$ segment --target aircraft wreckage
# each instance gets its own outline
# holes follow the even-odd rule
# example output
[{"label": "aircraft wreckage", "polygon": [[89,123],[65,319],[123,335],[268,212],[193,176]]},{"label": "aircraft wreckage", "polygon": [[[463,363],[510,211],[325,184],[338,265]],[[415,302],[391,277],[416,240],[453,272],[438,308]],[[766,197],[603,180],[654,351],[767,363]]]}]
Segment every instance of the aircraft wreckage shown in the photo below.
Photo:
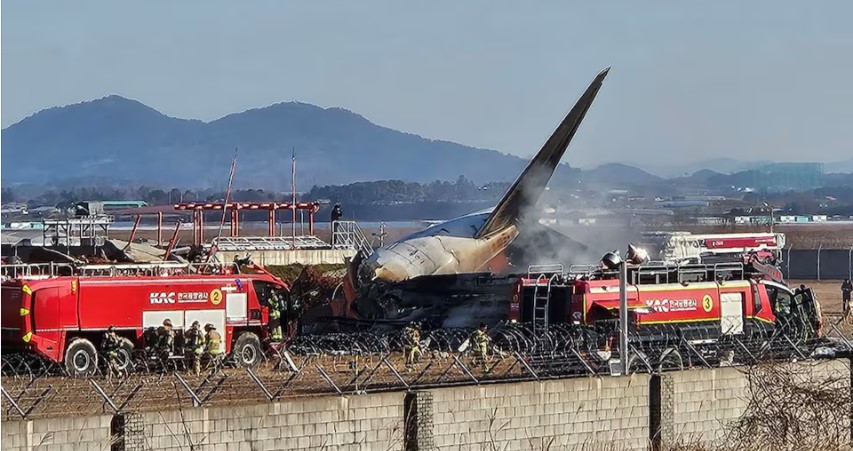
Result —
[{"label": "aircraft wreckage", "polygon": [[[598,74],[566,116],[495,207],[439,223],[375,250],[370,256],[358,255],[348,263],[348,272],[344,283],[345,305],[332,305],[332,316],[372,324],[400,325],[412,320],[427,320],[437,327],[469,327],[481,321],[492,322],[502,319],[513,278],[494,275],[493,268],[500,260],[509,258],[515,263],[532,253],[542,260],[548,258],[548,250],[571,248],[583,252],[584,246],[532,220],[525,215],[539,200],[608,74],[608,68]],[[542,252],[530,252],[533,248]]]}]

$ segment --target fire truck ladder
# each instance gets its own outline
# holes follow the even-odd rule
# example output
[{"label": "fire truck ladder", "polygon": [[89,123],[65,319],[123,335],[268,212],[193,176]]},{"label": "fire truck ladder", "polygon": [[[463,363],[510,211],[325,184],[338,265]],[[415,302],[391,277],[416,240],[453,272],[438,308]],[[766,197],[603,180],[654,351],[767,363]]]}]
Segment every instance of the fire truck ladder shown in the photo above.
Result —
[{"label": "fire truck ladder", "polygon": [[217,265],[222,266],[222,264],[194,263],[168,262],[158,262],[154,263],[112,264],[106,264],[84,265],[78,267],[76,273],[81,276],[103,276],[116,277],[139,276],[161,276],[191,273],[199,273],[203,272],[209,268]]},{"label": "fire truck ladder", "polygon": [[57,275],[61,272],[65,272],[69,275],[73,273],[73,266],[66,263],[59,263],[51,262],[49,263],[2,264],[2,276],[12,278],[41,279],[53,277]]},{"label": "fire truck ladder", "polygon": [[[557,279],[559,274],[555,273],[549,277],[545,274],[541,274],[538,276],[534,290],[533,303],[533,333],[537,336],[548,332],[549,322],[548,314],[549,310],[551,289],[553,282]],[[544,287],[544,290],[539,290]]]}]

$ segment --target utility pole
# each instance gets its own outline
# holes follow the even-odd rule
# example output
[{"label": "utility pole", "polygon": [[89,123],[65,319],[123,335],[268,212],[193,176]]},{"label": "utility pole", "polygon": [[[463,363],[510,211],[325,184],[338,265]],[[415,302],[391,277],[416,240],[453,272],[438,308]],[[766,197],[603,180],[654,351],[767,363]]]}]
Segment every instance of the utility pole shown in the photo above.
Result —
[{"label": "utility pole", "polygon": [[773,210],[773,206],[771,205],[767,202],[763,202],[764,206],[769,209],[770,229],[770,233],[772,234],[774,230],[774,221]]},{"label": "utility pole", "polygon": [[627,262],[622,261],[619,266],[619,323],[620,327],[619,348],[620,358],[622,370],[621,373],[626,376],[629,372],[628,363],[628,314],[627,291]]},{"label": "utility pole", "polygon": [[292,247],[296,250],[295,230],[296,231],[295,225],[296,215],[296,180],[295,182],[296,172],[295,147],[293,147],[292,150],[292,204],[291,202],[292,220],[291,222],[292,226]]}]

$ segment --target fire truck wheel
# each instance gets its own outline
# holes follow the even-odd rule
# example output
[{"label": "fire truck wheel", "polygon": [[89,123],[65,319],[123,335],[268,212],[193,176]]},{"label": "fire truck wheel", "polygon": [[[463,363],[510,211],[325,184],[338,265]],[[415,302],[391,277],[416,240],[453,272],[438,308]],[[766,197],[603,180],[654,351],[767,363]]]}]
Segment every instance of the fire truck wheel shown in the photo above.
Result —
[{"label": "fire truck wheel", "polygon": [[71,341],[67,348],[65,356],[65,364],[67,372],[71,376],[86,376],[94,374],[97,368],[97,352],[95,347],[90,340],[80,338],[76,338]]},{"label": "fire truck wheel", "polygon": [[243,332],[238,337],[234,344],[233,353],[234,359],[239,366],[250,367],[259,363],[263,356],[260,339],[255,333],[249,332]]},{"label": "fire truck wheel", "polygon": [[122,337],[120,340],[120,347],[116,367],[117,370],[123,372],[128,372],[132,370],[132,366],[134,351],[134,345],[132,341],[127,338]]}]

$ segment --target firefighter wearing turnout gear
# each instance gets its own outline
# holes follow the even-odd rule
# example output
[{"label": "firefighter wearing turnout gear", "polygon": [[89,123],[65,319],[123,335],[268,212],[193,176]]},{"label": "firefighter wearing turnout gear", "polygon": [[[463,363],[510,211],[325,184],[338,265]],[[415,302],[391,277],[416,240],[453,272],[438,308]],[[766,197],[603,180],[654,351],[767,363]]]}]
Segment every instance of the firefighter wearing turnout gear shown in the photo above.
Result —
[{"label": "firefighter wearing turnout gear", "polygon": [[479,327],[473,334],[471,340],[474,346],[474,352],[475,358],[479,359],[481,363],[484,372],[488,372],[488,347],[491,340],[487,333],[487,325],[484,323],[480,323]]},{"label": "firefighter wearing turnout gear", "polygon": [[214,366],[218,365],[224,356],[224,348],[221,335],[217,332],[215,327],[209,323],[204,326],[206,332],[204,349],[206,354],[210,357],[211,362]]},{"label": "firefighter wearing turnout gear", "polygon": [[165,319],[157,331],[158,340],[157,347],[158,353],[162,356],[168,357],[172,354],[175,334],[172,323],[169,319]]},{"label": "firefighter wearing turnout gear", "polygon": [[186,353],[187,365],[196,377],[200,376],[201,368],[201,358],[204,351],[205,338],[200,329],[200,325],[198,321],[193,321],[191,328],[185,333]]},{"label": "firefighter wearing turnout gear", "polygon": [[271,289],[269,299],[269,313],[270,323],[269,323],[271,335],[271,340],[277,342],[282,340],[281,317],[282,300],[276,292],[277,291]]},{"label": "firefighter wearing turnout gear", "polygon": [[158,344],[158,336],[157,331],[154,326],[149,326],[145,331],[143,335],[145,347],[146,354],[150,356],[155,354]]},{"label": "firefighter wearing turnout gear", "polygon": [[105,356],[106,356],[108,368],[108,376],[112,377],[113,373],[118,373],[119,364],[119,352],[121,348],[121,341],[115,332],[115,328],[112,324],[105,333],[101,343],[102,351]]},{"label": "firefighter wearing turnout gear", "polygon": [[404,329],[403,338],[406,368],[411,371],[413,365],[416,364],[421,354],[420,347],[420,326],[416,323],[411,323]]}]

